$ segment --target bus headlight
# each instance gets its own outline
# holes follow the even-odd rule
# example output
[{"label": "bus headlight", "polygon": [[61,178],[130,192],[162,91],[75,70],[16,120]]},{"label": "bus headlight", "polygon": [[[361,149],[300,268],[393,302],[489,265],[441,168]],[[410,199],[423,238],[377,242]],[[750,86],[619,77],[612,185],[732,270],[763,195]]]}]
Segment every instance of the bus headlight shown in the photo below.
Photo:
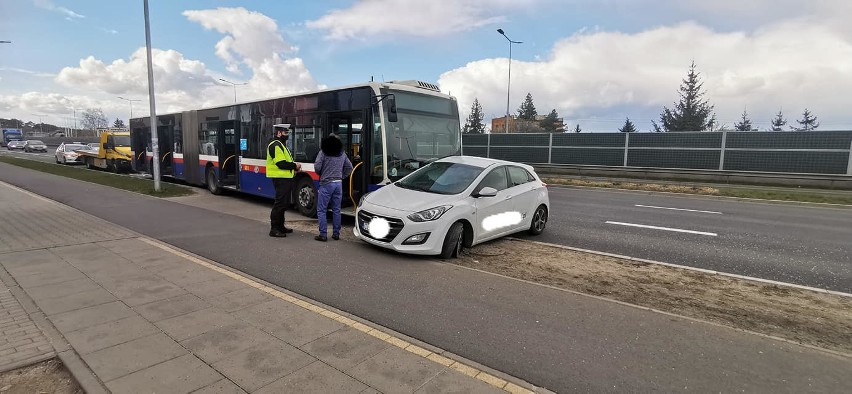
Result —
[{"label": "bus headlight", "polygon": [[432,221],[438,219],[446,212],[453,207],[450,205],[444,205],[414,213],[407,216],[409,219],[415,222],[419,222]]}]

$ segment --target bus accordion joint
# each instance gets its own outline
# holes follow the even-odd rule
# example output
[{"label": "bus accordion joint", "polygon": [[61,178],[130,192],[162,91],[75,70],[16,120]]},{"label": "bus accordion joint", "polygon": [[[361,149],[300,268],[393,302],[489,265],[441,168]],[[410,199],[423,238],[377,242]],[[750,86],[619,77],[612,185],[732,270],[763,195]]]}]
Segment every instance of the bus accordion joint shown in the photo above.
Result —
[{"label": "bus accordion joint", "polygon": [[164,163],[166,158],[167,157],[173,152],[167,152],[163,157],[161,161],[161,163]]},{"label": "bus accordion joint", "polygon": [[232,155],[227,158],[226,159],[221,166],[224,170],[226,163],[227,165],[228,160],[229,160],[236,156],[234,155]]},{"label": "bus accordion joint", "polygon": [[352,192],[353,194],[353,187],[352,176],[355,172],[356,169],[363,164],[363,162],[359,162],[354,166],[352,171],[350,174],[349,191],[349,195],[350,199],[353,203],[353,206],[354,210],[357,210],[357,203],[354,198]]}]

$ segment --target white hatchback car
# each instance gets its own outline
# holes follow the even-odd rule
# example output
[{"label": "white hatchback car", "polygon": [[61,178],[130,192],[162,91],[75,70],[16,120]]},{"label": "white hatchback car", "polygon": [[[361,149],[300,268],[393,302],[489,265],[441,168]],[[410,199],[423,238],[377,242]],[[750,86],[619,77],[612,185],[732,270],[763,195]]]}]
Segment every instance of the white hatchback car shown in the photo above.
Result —
[{"label": "white hatchback car", "polygon": [[443,258],[458,257],[464,247],[468,247],[522,230],[537,235],[544,231],[549,215],[549,200],[547,188],[530,166],[518,163],[470,156],[451,156],[428,164],[398,181],[363,196],[356,212],[355,236],[371,244],[405,253],[429,255],[439,255]]}]

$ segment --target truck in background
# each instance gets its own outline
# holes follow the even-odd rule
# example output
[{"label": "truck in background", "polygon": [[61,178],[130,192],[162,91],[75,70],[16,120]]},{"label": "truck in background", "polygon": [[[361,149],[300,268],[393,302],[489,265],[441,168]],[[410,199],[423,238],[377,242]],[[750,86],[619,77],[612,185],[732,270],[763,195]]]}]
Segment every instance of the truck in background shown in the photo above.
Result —
[{"label": "truck in background", "polygon": [[5,147],[7,146],[8,142],[12,141],[23,140],[23,134],[21,129],[3,128],[2,131],[2,141],[0,141],[0,146]]},{"label": "truck in background", "polygon": [[92,169],[97,168],[117,173],[128,171],[132,171],[131,163],[132,158],[130,132],[124,132],[105,132],[101,133],[96,149],[90,150],[77,150],[75,151],[87,168]]}]

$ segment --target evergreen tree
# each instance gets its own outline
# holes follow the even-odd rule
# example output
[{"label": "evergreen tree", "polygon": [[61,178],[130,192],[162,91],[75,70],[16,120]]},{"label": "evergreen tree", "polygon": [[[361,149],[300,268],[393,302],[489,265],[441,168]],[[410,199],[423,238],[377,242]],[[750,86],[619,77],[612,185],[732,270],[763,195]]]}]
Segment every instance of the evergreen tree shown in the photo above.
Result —
[{"label": "evergreen tree", "polygon": [[806,108],[803,113],[803,119],[796,121],[801,127],[790,127],[796,131],[812,131],[819,127],[819,123],[817,121],[817,117],[812,115],[808,109]]},{"label": "evergreen tree", "polygon": [[781,131],[783,130],[783,126],[787,124],[787,122],[784,118],[780,109],[776,116],[771,122],[770,131]]},{"label": "evergreen tree", "polygon": [[485,132],[485,124],[483,123],[484,115],[482,108],[480,104],[476,98],[475,99],[472,105],[470,113],[467,119],[463,129],[463,133],[480,133],[480,134]]},{"label": "evergreen tree", "polygon": [[630,121],[629,117],[627,117],[625,123],[622,128],[618,128],[619,132],[629,133],[632,132],[637,132],[637,130],[634,125],[632,121]]},{"label": "evergreen tree", "polygon": [[735,123],[734,128],[737,131],[756,131],[753,129],[751,120],[748,118],[747,111],[745,109],[739,122]]},{"label": "evergreen tree", "polygon": [[707,100],[703,99],[705,92],[702,91],[703,84],[700,80],[700,74],[696,70],[694,60],[690,66],[686,79],[682,80],[682,84],[679,89],[680,100],[673,109],[665,107],[660,116],[662,125],[661,129],[668,132],[687,131],[698,131],[711,130],[715,125],[715,116],[713,113],[714,106],[709,104]]},{"label": "evergreen tree", "polygon": [[579,124],[577,124],[573,130],[573,132],[578,133],[579,133],[583,130],[581,129]]},{"label": "evergreen tree", "polygon": [[538,124],[545,132],[552,133],[559,133],[564,132],[563,126],[559,120],[559,116],[556,110],[554,109]]},{"label": "evergreen tree", "polygon": [[532,97],[529,92],[518,110],[518,118],[524,120],[535,121],[538,114],[534,105]]},{"label": "evergreen tree", "polygon": [[123,120],[116,118],[115,122],[114,120],[113,128],[126,128],[125,124],[124,124]]}]

